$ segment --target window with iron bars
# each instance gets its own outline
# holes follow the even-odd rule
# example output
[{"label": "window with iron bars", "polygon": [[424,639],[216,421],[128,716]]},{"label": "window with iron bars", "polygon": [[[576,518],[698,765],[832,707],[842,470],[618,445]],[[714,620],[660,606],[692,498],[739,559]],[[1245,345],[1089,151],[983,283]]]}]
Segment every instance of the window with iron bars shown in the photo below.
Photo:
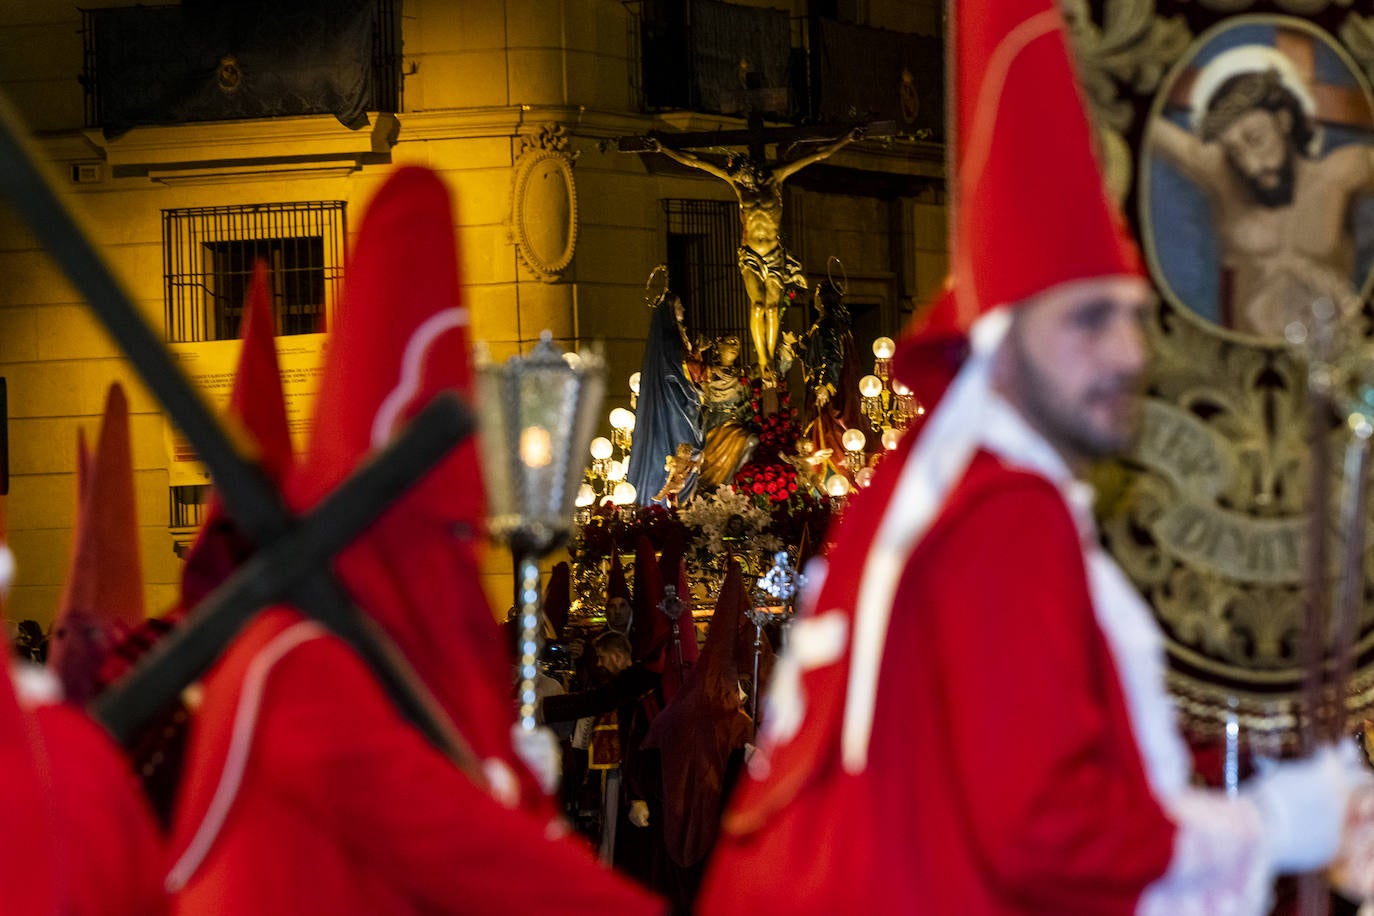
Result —
[{"label": "window with iron bars", "polygon": [[[248,290],[257,260],[267,262],[275,333],[280,336],[324,331],[341,288],[345,244],[345,201],[325,201],[175,209],[163,210],[163,248],[166,334],[170,343],[238,339]],[[207,495],[205,486],[177,486],[170,489],[170,522],[172,529],[192,530],[200,525]]]},{"label": "window with iron bars", "polygon": [[684,307],[684,322],[690,336],[712,338],[734,334],[747,341],[748,307],[737,260],[740,235],[739,208],[735,202],[685,199],[665,199],[663,203],[667,221],[667,256],[670,288],[681,297]]}]

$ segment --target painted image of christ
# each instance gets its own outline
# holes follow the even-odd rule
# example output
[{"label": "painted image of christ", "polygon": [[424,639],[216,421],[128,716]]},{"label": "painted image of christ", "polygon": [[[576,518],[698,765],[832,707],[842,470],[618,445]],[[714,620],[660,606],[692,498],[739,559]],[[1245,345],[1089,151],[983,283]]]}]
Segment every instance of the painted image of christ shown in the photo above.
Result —
[{"label": "painted image of christ", "polygon": [[1145,244],[1157,279],[1176,302],[1215,325],[1268,342],[1282,341],[1287,324],[1309,317],[1314,299],[1328,297],[1345,317],[1357,312],[1374,264],[1374,112],[1367,87],[1328,36],[1304,22],[1289,18],[1240,17],[1241,21],[1203,38],[1165,86],[1144,138],[1142,201]]}]

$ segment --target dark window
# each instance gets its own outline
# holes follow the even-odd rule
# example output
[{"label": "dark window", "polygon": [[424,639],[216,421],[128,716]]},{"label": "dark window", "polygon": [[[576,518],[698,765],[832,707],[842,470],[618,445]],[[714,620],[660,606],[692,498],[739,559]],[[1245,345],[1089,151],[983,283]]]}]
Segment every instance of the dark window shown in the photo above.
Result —
[{"label": "dark window", "polygon": [[748,304],[737,261],[740,232],[739,206],[736,202],[684,199],[663,200],[667,221],[667,260],[670,288],[681,297],[684,305],[684,319],[688,332],[694,339],[698,336],[713,337],[736,333],[742,341],[748,339]]},{"label": "dark window", "polygon": [[333,113],[351,129],[366,125],[365,111],[400,112],[402,103],[400,3],[390,0],[237,0],[226,4],[127,5],[82,11],[83,65],[80,78],[85,94],[86,124],[116,134],[140,125]]},{"label": "dark window", "polygon": [[269,268],[276,334],[287,335],[324,331],[341,281],[344,243],[345,203],[337,201],[163,210],[164,267],[167,340],[175,342],[238,338],[245,298],[257,259],[265,260]]}]

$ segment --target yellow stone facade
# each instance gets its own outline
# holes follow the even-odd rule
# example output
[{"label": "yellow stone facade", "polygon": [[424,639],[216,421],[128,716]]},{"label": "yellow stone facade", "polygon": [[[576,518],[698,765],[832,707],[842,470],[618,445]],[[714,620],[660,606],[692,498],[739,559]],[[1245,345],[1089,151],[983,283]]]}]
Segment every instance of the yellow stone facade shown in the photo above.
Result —
[{"label": "yellow stone facade", "polygon": [[[624,381],[638,366],[647,315],[643,299],[645,278],[665,256],[664,198],[734,199],[722,182],[602,148],[605,141],[650,130],[704,130],[743,126],[739,119],[688,112],[641,114],[633,36],[636,5],[609,0],[409,0],[401,4],[405,75],[402,113],[372,116],[372,127],[350,132],[330,116],[137,128],[112,141],[83,125],[81,20],[75,4],[50,0],[9,0],[0,7],[0,85],[34,130],[38,145],[126,289],[155,329],[164,323],[161,211],[170,208],[299,201],[346,200],[350,239],[372,193],[396,164],[421,163],[439,170],[455,193],[462,260],[475,333],[499,358],[530,344],[546,326],[566,346],[601,340],[611,364],[611,407],[629,402]],[[130,395],[148,613],[161,613],[175,598],[180,567],[169,531],[167,465],[161,412],[76,292],[11,212],[0,201],[0,373],[8,387],[10,466],[8,530],[20,569],[6,616],[50,621],[66,571],[72,530],[76,430],[94,436],[106,386],[121,379]],[[832,162],[848,169],[935,178],[937,186],[920,196],[885,199],[833,191],[789,190],[793,247],[814,275],[832,253],[843,257],[854,291],[877,303],[890,334],[939,283],[946,269],[941,151],[932,145],[862,143],[838,153]],[[511,230],[522,204],[512,199],[521,155],[552,128],[563,133],[576,201],[575,243],[570,262],[552,278],[538,276],[523,262]],[[939,0],[874,0],[839,4],[860,24],[931,34],[940,28]],[[510,602],[510,559],[492,553],[487,588],[498,613]],[[568,235],[562,226],[539,228],[544,245]],[[805,15],[805,0],[792,0],[794,16]],[[545,218],[540,212],[523,212],[527,223]],[[533,211],[548,201],[525,197]]]}]

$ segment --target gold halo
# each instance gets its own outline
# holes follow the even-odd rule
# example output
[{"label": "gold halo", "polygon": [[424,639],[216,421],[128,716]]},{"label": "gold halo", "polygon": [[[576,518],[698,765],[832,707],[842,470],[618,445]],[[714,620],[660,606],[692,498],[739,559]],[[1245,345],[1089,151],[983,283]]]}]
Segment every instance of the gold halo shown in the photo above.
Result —
[{"label": "gold halo", "polygon": [[[645,303],[652,307],[666,294],[669,288],[669,273],[667,264],[660,263],[651,271],[645,285]],[[655,281],[661,276],[661,288],[656,287]]]},{"label": "gold halo", "polygon": [[[827,262],[827,278],[832,286],[837,290],[842,297],[847,296],[848,277],[842,261],[838,256],[831,255]],[[837,265],[843,277],[843,283],[836,283],[834,276],[834,270]]]}]

